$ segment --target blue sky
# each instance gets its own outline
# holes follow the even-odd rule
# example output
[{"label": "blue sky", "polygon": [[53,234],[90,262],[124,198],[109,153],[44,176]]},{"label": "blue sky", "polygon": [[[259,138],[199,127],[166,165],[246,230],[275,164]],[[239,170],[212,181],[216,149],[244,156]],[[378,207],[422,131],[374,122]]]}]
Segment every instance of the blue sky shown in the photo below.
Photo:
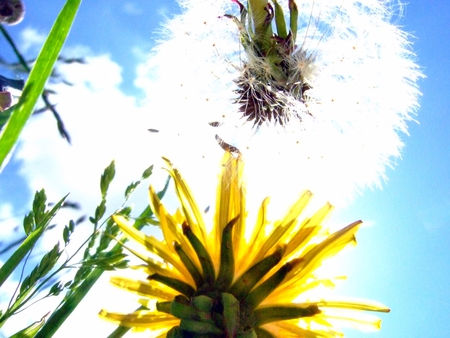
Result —
[{"label": "blue sky", "polygon": [[[450,2],[443,0],[431,2],[415,1],[407,5],[400,25],[415,36],[413,47],[426,78],[419,82],[422,97],[416,123],[409,123],[409,136],[404,136],[405,147],[394,168],[387,171],[388,180],[381,189],[367,190],[348,207],[335,212],[334,220],[345,224],[360,218],[370,224],[358,233],[358,246],[346,256],[345,269],[350,278],[336,290],[342,294],[378,300],[390,306],[393,312],[383,316],[382,331],[365,335],[348,330],[348,337],[445,337],[450,330],[450,313],[448,303],[450,296],[450,179],[449,175],[450,149],[450,134],[447,129],[450,124],[450,97],[447,93],[450,75],[450,42],[448,36],[450,17]],[[174,2],[161,0],[141,1],[98,0],[83,2],[66,46],[66,54],[84,52],[95,58],[106,55],[98,65],[104,65],[110,81],[115,84],[115,91],[101,91],[111,110],[116,106],[124,112],[129,103],[144,99],[143,94],[133,83],[137,76],[137,65],[142,62],[158,36],[155,32],[163,18],[178,10]],[[41,188],[40,183],[47,182],[45,177],[32,176],[26,171],[32,165],[41,165],[51,160],[30,160],[28,166],[26,154],[46,157],[45,148],[65,141],[59,139],[52,119],[39,118],[35,128],[22,138],[23,143],[38,142],[43,136],[38,133],[45,126],[46,142],[34,144],[35,148],[17,147],[22,156],[15,155],[0,177],[0,204],[11,203],[11,216],[20,215],[28,210],[33,190]],[[64,1],[56,0],[43,11],[41,2],[31,0],[27,4],[27,15],[20,25],[7,29],[25,47],[23,31],[27,28],[39,34],[46,34]],[[91,111],[82,116],[85,120],[77,128],[92,125],[98,111],[90,101],[83,109]],[[108,152],[102,160],[93,164],[94,180],[108,163]],[[0,39],[1,56],[12,58],[4,41]],[[130,180],[136,178],[145,166],[141,158]],[[37,35],[37,42],[29,48],[28,54],[32,56],[40,42]],[[74,131],[74,147],[81,143],[78,134]],[[68,146],[62,144],[56,151],[64,152]],[[77,129],[66,120],[69,131]],[[93,79],[87,86],[97,88]],[[73,196],[85,196],[84,190]]]}]

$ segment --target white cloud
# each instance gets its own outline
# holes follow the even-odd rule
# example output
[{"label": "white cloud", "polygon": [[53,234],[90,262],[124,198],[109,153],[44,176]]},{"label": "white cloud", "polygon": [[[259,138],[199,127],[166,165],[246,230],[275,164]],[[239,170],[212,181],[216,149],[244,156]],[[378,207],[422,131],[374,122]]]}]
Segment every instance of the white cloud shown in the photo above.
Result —
[{"label": "white cloud", "polygon": [[8,235],[14,227],[18,224],[17,219],[14,215],[13,206],[9,203],[2,203],[0,206],[0,242],[4,242]]},{"label": "white cloud", "polygon": [[450,225],[450,200],[445,199],[443,200],[435,201],[431,204],[427,206],[423,206],[417,210],[417,215],[422,224],[426,231],[431,233],[443,231],[444,229],[448,229]]},{"label": "white cloud", "polygon": [[[80,203],[85,213],[93,214],[95,207],[100,201],[100,176],[106,166],[114,159],[116,163],[116,177],[111,186],[107,205],[111,206],[109,214],[122,203],[124,189],[131,181],[139,179],[143,171],[154,162],[157,169],[162,165],[155,151],[159,145],[151,142],[152,135],[147,131],[147,122],[148,108],[139,105],[136,99],[123,93],[120,88],[122,78],[120,65],[111,60],[110,55],[93,55],[84,46],[69,50],[68,54],[85,55],[86,64],[64,64],[59,66],[58,72],[74,86],[61,84],[51,85],[58,94],[50,99],[55,104],[72,138],[72,146],[59,137],[53,116],[48,112],[32,117],[26,126],[20,138],[20,143],[16,150],[15,158],[21,162],[21,175],[28,182],[31,192],[45,188],[49,201],[55,202],[68,193],[70,200]],[[95,314],[104,306],[103,301],[111,295],[102,293],[108,278],[104,278],[88,297],[82,309],[90,308],[89,312],[82,310],[69,322],[68,327],[73,330],[74,321],[85,322],[86,336],[92,336],[93,329],[105,327]],[[56,303],[54,301],[33,307],[3,328],[5,333],[12,334],[24,325],[22,320],[32,322],[41,318],[40,316],[54,309]],[[43,252],[50,249],[61,237],[62,227],[45,234],[38,251]],[[70,251],[75,250],[93,229],[88,223],[75,231]],[[147,183],[137,193],[138,199],[134,201],[136,212],[140,212],[147,204]],[[158,189],[164,184],[167,174],[157,170],[151,179]],[[57,224],[65,225],[73,215],[65,211],[54,220]],[[3,203],[0,215],[4,218],[12,213],[11,207]],[[21,202],[31,207],[31,200]],[[111,325],[106,325],[107,330],[111,332]],[[11,281],[12,285],[18,281]]]},{"label": "white cloud", "polygon": [[22,53],[26,53],[30,51],[38,51],[38,49],[42,46],[46,39],[47,35],[31,27],[27,27],[21,31],[20,39],[21,43],[21,49]]},{"label": "white cloud", "polygon": [[143,11],[136,3],[132,2],[125,2],[123,5],[123,9],[126,14],[133,15],[139,15],[143,13]]},{"label": "white cloud", "polygon": [[150,134],[146,129],[146,120],[147,110],[138,106],[135,98],[125,95],[119,88],[122,80],[120,67],[107,55],[85,57],[88,64],[79,64],[61,65],[57,71],[74,86],[59,84],[51,87],[58,93],[52,100],[61,116],[72,139],[72,146],[60,139],[54,125],[54,120],[50,113],[42,114],[31,119],[21,135],[21,142],[16,154],[17,158],[23,160],[22,173],[27,179],[33,189],[45,188],[54,201],[70,192],[70,200],[80,201],[85,205],[91,205],[99,201],[99,178],[105,167],[115,158],[118,177],[123,189],[132,179],[138,179],[145,168],[155,161],[151,151]]}]

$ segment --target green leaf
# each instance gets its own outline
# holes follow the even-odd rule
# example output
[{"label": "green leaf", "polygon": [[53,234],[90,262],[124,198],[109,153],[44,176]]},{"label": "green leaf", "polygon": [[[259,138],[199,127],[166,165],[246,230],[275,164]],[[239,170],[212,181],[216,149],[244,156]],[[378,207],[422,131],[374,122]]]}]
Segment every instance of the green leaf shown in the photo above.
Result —
[{"label": "green leaf", "polygon": [[[39,190],[41,191],[36,191],[33,202],[32,212],[34,220],[34,225],[36,225],[40,223],[43,218],[45,218],[47,203],[47,197],[44,189]],[[32,227],[31,230],[35,229],[32,223]]]},{"label": "green leaf", "polygon": [[73,232],[75,228],[75,222],[72,220],[70,220],[68,225],[65,226],[63,232],[63,241],[64,239],[65,246],[67,246],[70,240],[70,236]]},{"label": "green leaf", "polygon": [[225,331],[229,337],[236,337],[240,324],[239,319],[240,312],[239,303],[236,298],[232,295],[228,293],[222,293],[222,298],[224,321]]},{"label": "green leaf", "polygon": [[191,305],[188,299],[183,296],[179,295],[180,296],[175,296],[174,300],[171,303],[170,313],[174,316],[180,319],[184,319],[197,320],[199,319],[199,315],[197,310],[192,306]]},{"label": "green leaf", "polygon": [[202,268],[204,281],[206,283],[212,283],[215,279],[215,275],[214,264],[208,252],[203,244],[193,232],[189,225],[185,221],[182,226],[184,236],[186,236],[189,242],[193,248],[200,262]]},{"label": "green leaf", "polygon": [[96,222],[94,223],[97,223],[104,215],[106,211],[106,202],[105,200],[101,200],[103,201],[97,207],[95,211],[95,218],[94,218]]},{"label": "green leaf", "polygon": [[274,4],[275,8],[275,20],[277,31],[277,35],[281,38],[286,38],[288,34],[286,28],[286,24],[283,11],[277,0],[271,0]]},{"label": "green leaf", "polygon": [[222,337],[224,336],[224,332],[219,328],[217,328],[214,324],[205,322],[201,322],[193,320],[185,319],[180,320],[180,328],[185,331],[188,331],[188,334],[186,336],[192,337],[196,337],[198,335],[202,335],[210,337],[216,335]]},{"label": "green leaf", "polygon": [[202,286],[203,282],[203,277],[201,273],[195,264],[190,258],[183,248],[179,243],[175,241],[173,244],[174,248],[180,259],[192,277],[198,289]]},{"label": "green leaf", "polygon": [[254,326],[260,326],[268,323],[286,320],[296,319],[304,317],[311,317],[321,312],[316,305],[292,304],[287,305],[278,305],[263,307],[256,309],[253,314]]},{"label": "green leaf", "polygon": [[49,291],[49,295],[57,296],[58,295],[62,292],[67,284],[63,285],[62,282],[57,282],[57,283],[53,285]]},{"label": "green leaf", "polygon": [[34,214],[32,211],[24,217],[23,225],[24,231],[27,236],[31,233],[30,232],[34,230]]},{"label": "green leaf", "polygon": [[101,176],[100,185],[102,197],[106,197],[107,191],[111,182],[113,179],[115,175],[115,163],[113,160],[107,168],[106,168]]},{"label": "green leaf", "polygon": [[31,338],[35,336],[35,335],[38,331],[44,324],[45,323],[45,319],[43,317],[41,320],[36,322],[32,324],[26,328],[22,330],[11,336],[9,337],[12,338]]},{"label": "green leaf", "polygon": [[234,278],[235,264],[233,247],[232,232],[234,226],[237,222],[240,216],[236,216],[226,225],[222,233],[221,245],[220,258],[220,266],[217,279],[216,278],[215,284],[219,289],[223,290],[227,290],[230,286]]},{"label": "green leaf", "polygon": [[117,266],[122,266],[124,262],[126,267],[127,261],[123,260],[129,256],[121,252],[113,252],[111,251],[106,253],[102,252],[96,256],[98,257],[91,260],[86,261],[86,264],[94,266],[99,267],[106,270],[113,270]]},{"label": "green leaf", "polygon": [[142,175],[142,179],[147,179],[152,173],[153,169],[153,165],[152,165],[144,171]]},{"label": "green leaf", "polygon": [[152,173],[153,169],[153,165],[152,165],[144,171],[142,175],[141,180],[134,182],[133,182],[126,188],[125,193],[125,198],[128,199],[130,195],[137,187],[141,182],[143,180],[148,178]]},{"label": "green leaf", "polygon": [[15,145],[26,122],[32,113],[36,104],[53,69],[55,63],[67,37],[80,4],[82,0],[68,0],[55,22],[30,74],[18,103],[15,107],[8,122],[0,135],[0,167],[3,167],[4,162]]},{"label": "green leaf", "polygon": [[163,284],[177,291],[183,295],[187,297],[192,297],[195,293],[195,289],[189,284],[183,281],[170,277],[162,275],[162,274],[155,273],[153,274],[148,276],[146,280],[154,280]]},{"label": "green leaf", "polygon": [[200,295],[195,297],[190,300],[195,309],[199,311],[200,312],[210,315],[214,305],[214,299],[205,295]]},{"label": "green leaf", "polygon": [[76,289],[89,275],[94,269],[92,266],[89,266],[85,265],[80,268],[77,271],[75,275],[72,283],[69,288],[72,290]]},{"label": "green leaf", "polygon": [[25,293],[35,285],[38,281],[40,279],[46,275],[55,265],[61,254],[59,250],[59,243],[57,243],[52,250],[46,253],[43,257],[40,262],[24,280],[21,285],[19,297],[24,293]]},{"label": "green leaf", "polygon": [[136,188],[140,183],[140,181],[136,181],[138,182],[133,182],[129,185],[127,187],[125,191],[125,195],[124,193],[126,199],[128,199],[130,195]]},{"label": "green leaf", "polygon": [[244,307],[246,311],[250,312],[254,309],[271,293],[281,284],[288,273],[297,265],[298,265],[301,259],[295,259],[291,261],[284,264],[281,268],[265,281],[261,284],[253,289],[246,298],[242,302]]},{"label": "green leaf", "polygon": [[298,9],[297,5],[294,0],[289,0],[290,21],[290,31],[292,32],[293,38],[293,43],[295,43],[296,39],[298,24]]},{"label": "green leaf", "polygon": [[240,301],[245,298],[248,294],[259,281],[274,267],[279,263],[283,256],[284,249],[280,247],[275,250],[276,251],[255,264],[243,273],[233,284],[228,291],[232,294]]}]

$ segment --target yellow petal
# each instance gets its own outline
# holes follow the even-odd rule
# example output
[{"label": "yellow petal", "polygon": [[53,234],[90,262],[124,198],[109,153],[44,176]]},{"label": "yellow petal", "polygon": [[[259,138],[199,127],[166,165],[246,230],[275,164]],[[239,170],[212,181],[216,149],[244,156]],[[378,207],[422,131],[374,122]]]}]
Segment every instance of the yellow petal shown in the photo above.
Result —
[{"label": "yellow petal", "polygon": [[292,253],[294,256],[302,250],[305,244],[318,233],[319,230],[323,228],[322,223],[330,213],[333,208],[331,204],[327,203],[320,209],[310,218],[305,219],[301,224],[300,229],[297,233],[289,242],[286,251],[287,256]]},{"label": "yellow petal", "polygon": [[168,314],[158,312],[146,311],[142,310],[129,314],[124,314],[112,312],[109,312],[105,310],[100,310],[99,316],[105,319],[116,323],[126,327],[148,328],[157,331],[164,329],[170,330],[174,326],[179,325],[180,320]]},{"label": "yellow petal", "polygon": [[[172,244],[174,241],[178,242],[189,257],[196,265],[199,270],[201,271],[200,261],[198,261],[198,257],[187,239],[184,235],[182,231],[181,225],[184,218],[181,222],[178,222],[169,214],[152,187],[150,187],[149,192],[152,209],[158,215],[160,222],[160,226],[162,230],[166,243]],[[174,249],[172,254],[177,255]]]},{"label": "yellow petal", "polygon": [[120,288],[136,293],[136,294],[150,298],[152,297],[163,300],[171,300],[179,293],[164,285],[159,283],[154,282],[142,281],[131,279],[123,277],[114,277],[110,279],[110,283]]},{"label": "yellow petal", "polygon": [[255,260],[254,258],[258,252],[255,248],[259,248],[266,239],[265,229],[269,222],[267,218],[267,208],[270,200],[269,197],[266,197],[261,204],[258,214],[257,221],[249,241],[246,245],[246,249],[241,249],[238,258],[237,263],[236,275],[238,276],[242,274],[245,270],[249,268],[251,263]]},{"label": "yellow petal", "polygon": [[366,332],[377,331],[381,328],[381,319],[376,316],[366,313],[359,311],[331,309],[324,309],[321,314],[316,315],[315,317],[322,317],[333,326],[343,327],[347,327],[355,329]]},{"label": "yellow petal", "polygon": [[144,271],[148,275],[155,273],[158,273],[170,277],[184,280],[185,277],[177,270],[173,268],[173,266],[166,262],[158,261],[151,257],[144,256],[144,255],[132,249],[125,245],[122,246],[129,251],[134,255],[145,262],[147,265],[142,265],[132,266],[132,268],[137,269]]},{"label": "yellow petal", "polygon": [[322,261],[335,255],[350,243],[356,244],[356,240],[354,235],[358,228],[358,226],[363,222],[357,221],[331,235],[322,242],[316,245],[306,253],[300,257],[304,261],[296,267],[297,268],[290,272],[286,278],[286,281],[295,276],[296,281],[303,278],[321,265]]},{"label": "yellow petal", "polygon": [[276,333],[277,337],[287,337],[318,338],[330,338],[343,337],[344,335],[340,332],[332,330],[328,331],[320,330],[315,330],[307,329],[303,328],[298,325],[298,321],[284,321],[262,326],[272,332]]},{"label": "yellow petal", "polygon": [[133,227],[131,223],[127,219],[120,215],[113,215],[114,220],[126,236],[134,240],[145,247],[148,251],[158,256],[173,265],[181,274],[181,276],[184,276],[183,280],[193,286],[195,285],[187,270],[178,257],[174,249],[172,250],[165,243],[161,243],[152,236],[148,236]]},{"label": "yellow petal", "polygon": [[203,219],[203,215],[197,204],[189,187],[185,182],[178,170],[172,166],[172,164],[168,159],[163,158],[169,166],[168,171],[171,176],[174,180],[176,190],[178,198],[182,206],[183,212],[189,225],[196,236],[206,243],[207,239],[205,231],[206,227]]},{"label": "yellow petal", "polygon": [[345,279],[347,278],[344,276],[339,277],[335,277],[332,279],[316,279],[308,280],[308,282],[302,284],[298,283],[294,287],[286,288],[278,288],[273,292],[260,304],[262,305],[280,303],[286,303],[294,301],[298,301],[299,295],[304,301],[303,295],[310,291],[321,288],[335,288],[335,281]]},{"label": "yellow petal", "polygon": [[297,223],[297,219],[306,206],[309,202],[312,196],[311,192],[307,191],[300,197],[298,201],[294,204],[286,215],[281,222],[275,224],[273,231],[260,248],[251,265],[255,264],[255,263],[264,258],[269,251],[277,245],[285,234],[295,227]]},{"label": "yellow petal", "polygon": [[220,181],[217,188],[216,203],[216,210],[214,226],[212,233],[213,237],[210,240],[208,249],[214,254],[215,261],[219,262],[220,252],[216,249],[220,247],[221,239],[223,230],[230,220],[238,216],[240,217],[234,225],[233,234],[233,250],[236,258],[238,257],[241,247],[245,242],[245,221],[246,217],[245,202],[245,194],[243,186],[243,166],[240,156],[234,156],[229,152],[225,152],[221,162],[222,168],[222,172],[220,176]]},{"label": "yellow petal", "polygon": [[166,276],[179,279],[184,279],[184,277],[180,274],[181,273],[168,263],[166,262],[152,261],[149,259],[146,263],[145,265],[138,265],[130,266],[132,269],[139,270],[146,274],[146,275],[150,275],[156,273]]},{"label": "yellow petal", "polygon": [[332,300],[321,301],[316,303],[319,307],[347,309],[358,310],[368,311],[383,312],[390,312],[390,309],[383,304],[374,301],[368,300],[351,300],[347,299],[348,300],[336,300],[330,301]]}]

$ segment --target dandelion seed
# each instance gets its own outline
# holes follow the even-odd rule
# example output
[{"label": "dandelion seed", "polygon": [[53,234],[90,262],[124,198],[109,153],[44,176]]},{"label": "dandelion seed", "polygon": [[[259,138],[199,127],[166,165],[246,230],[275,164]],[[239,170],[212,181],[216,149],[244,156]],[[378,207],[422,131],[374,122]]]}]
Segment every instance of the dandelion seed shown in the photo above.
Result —
[{"label": "dandelion seed", "polygon": [[[181,164],[190,162],[194,158],[209,158],[212,163],[220,156],[220,149],[214,140],[215,135],[241,151],[250,167],[263,168],[265,176],[280,177],[277,186],[295,185],[312,189],[316,194],[322,193],[337,203],[365,187],[380,183],[380,178],[385,178],[385,167],[391,165],[403,146],[400,135],[407,132],[407,125],[418,106],[419,93],[416,83],[422,75],[414,61],[409,35],[392,23],[399,5],[393,0],[367,0],[249,1],[262,5],[259,9],[264,18],[272,18],[272,24],[266,27],[269,37],[258,39],[253,21],[255,14],[245,1],[216,0],[179,0],[183,12],[164,24],[159,41],[146,66],[140,69],[140,85],[147,91],[152,109],[151,123],[161,131],[157,140],[163,155],[169,156]],[[277,7],[282,9],[285,25],[277,13]],[[193,172],[185,165],[184,172]]]},{"label": "dandelion seed", "polygon": [[311,216],[307,217],[305,211],[312,195],[306,191],[282,218],[273,223],[267,218],[268,198],[263,200],[254,224],[248,222],[245,189],[242,180],[243,164],[240,157],[225,151],[218,183],[215,215],[211,226],[199,208],[190,189],[178,171],[167,160],[169,173],[174,180],[181,207],[174,215],[169,214],[154,191],[150,189],[150,204],[155,214],[159,218],[164,239],[160,241],[135,229],[130,221],[119,215],[113,218],[127,237],[140,245],[145,254],[133,250],[135,255],[144,261],[144,265],[139,267],[144,276],[139,280],[115,276],[111,282],[120,288],[137,294],[143,298],[139,302],[147,308],[126,314],[102,310],[99,316],[115,323],[140,330],[149,330],[161,337],[340,337],[339,325],[346,324],[365,330],[380,328],[380,319],[362,311],[389,312],[387,307],[376,302],[345,299],[328,299],[320,290],[334,287],[334,280],[320,272],[320,267],[325,260],[335,256],[344,248],[355,243],[355,234],[361,222],[357,221],[335,232],[325,225],[325,220],[333,207],[328,203]]}]

